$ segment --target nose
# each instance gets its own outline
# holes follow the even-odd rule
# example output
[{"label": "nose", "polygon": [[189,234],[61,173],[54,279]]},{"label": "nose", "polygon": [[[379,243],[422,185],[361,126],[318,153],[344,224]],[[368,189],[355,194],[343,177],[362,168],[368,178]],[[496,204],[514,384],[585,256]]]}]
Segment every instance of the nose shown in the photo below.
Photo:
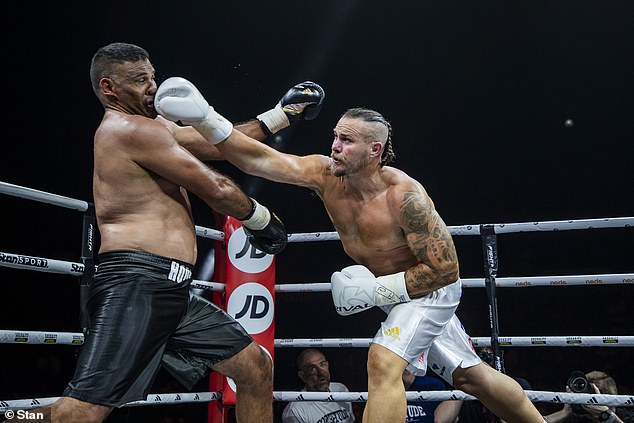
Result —
[{"label": "nose", "polygon": [[158,86],[158,85],[155,80],[151,80],[150,86],[148,89],[148,94],[153,95],[156,93]]},{"label": "nose", "polygon": [[336,138],[334,138],[331,148],[332,151],[337,153],[341,152],[341,142]]}]

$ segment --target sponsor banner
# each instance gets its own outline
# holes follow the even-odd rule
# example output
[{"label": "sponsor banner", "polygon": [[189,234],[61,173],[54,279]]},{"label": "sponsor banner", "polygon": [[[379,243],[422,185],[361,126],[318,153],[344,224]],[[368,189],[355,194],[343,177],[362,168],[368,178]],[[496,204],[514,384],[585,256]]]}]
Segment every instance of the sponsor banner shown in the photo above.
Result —
[{"label": "sponsor banner", "polygon": [[[216,241],[214,280],[226,283],[224,295],[218,293],[214,295],[214,302],[223,308],[232,317],[238,321],[273,360],[275,299],[275,257],[253,247],[249,242],[239,220],[229,217],[224,217],[223,231],[225,235],[225,242]],[[230,379],[213,373],[210,378],[210,390],[222,392],[222,403],[211,403],[208,418],[209,423],[225,415],[217,407],[235,405],[235,383]]]}]

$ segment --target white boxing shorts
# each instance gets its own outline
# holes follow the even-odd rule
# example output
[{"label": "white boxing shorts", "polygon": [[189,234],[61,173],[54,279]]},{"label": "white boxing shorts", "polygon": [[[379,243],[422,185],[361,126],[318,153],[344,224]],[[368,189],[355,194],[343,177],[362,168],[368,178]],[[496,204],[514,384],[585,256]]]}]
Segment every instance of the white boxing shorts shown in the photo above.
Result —
[{"label": "white boxing shorts", "polygon": [[386,321],[382,323],[372,342],[385,347],[408,362],[407,370],[417,375],[424,375],[428,366],[451,385],[453,385],[452,376],[454,370],[459,367],[466,368],[479,364],[481,360],[474,351],[471,341],[455,313],[460,301],[462,287],[461,280],[437,290],[423,297],[404,303],[382,307],[388,314]]}]

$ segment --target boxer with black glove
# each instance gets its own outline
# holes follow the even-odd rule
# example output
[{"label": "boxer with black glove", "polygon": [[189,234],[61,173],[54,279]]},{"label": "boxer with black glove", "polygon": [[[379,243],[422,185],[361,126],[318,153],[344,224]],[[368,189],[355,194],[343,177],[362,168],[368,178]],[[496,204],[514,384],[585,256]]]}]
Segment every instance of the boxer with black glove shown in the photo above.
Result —
[{"label": "boxer with black glove", "polygon": [[257,116],[263,131],[267,135],[271,135],[289,126],[298,120],[313,120],[318,116],[325,98],[325,92],[322,87],[315,83],[310,81],[305,81],[294,86],[288,90],[275,107]]},{"label": "boxer with black glove", "polygon": [[243,229],[250,243],[256,248],[268,254],[277,254],[285,248],[288,239],[286,230],[283,224],[277,216],[252,198],[253,208],[250,214],[241,221],[243,225]]},{"label": "boxer with black glove", "polygon": [[[173,122],[179,121],[184,124],[193,126],[207,141],[213,144],[217,144],[227,139],[233,131],[233,124],[218,113],[208,103],[196,87],[188,80],[178,77],[171,77],[166,80],[158,87],[154,101],[154,106],[158,114]],[[277,216],[252,198],[253,205],[251,212],[245,217],[241,219],[245,233],[253,246],[268,254],[276,254],[282,251],[287,243],[287,233],[283,224]]]}]

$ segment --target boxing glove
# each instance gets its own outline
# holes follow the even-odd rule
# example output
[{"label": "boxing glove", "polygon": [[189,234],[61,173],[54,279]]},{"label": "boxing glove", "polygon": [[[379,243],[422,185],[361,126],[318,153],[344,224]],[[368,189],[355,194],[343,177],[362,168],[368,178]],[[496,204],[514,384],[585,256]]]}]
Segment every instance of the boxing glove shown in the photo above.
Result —
[{"label": "boxing glove", "polygon": [[285,248],[288,239],[286,230],[283,224],[277,216],[252,198],[253,206],[251,213],[247,217],[242,220],[243,229],[250,243],[256,248],[268,254],[278,254]]},{"label": "boxing glove", "polygon": [[316,118],[320,111],[325,97],[325,93],[322,87],[315,83],[310,81],[306,81],[296,85],[289,89],[274,108],[257,116],[264,131],[267,135],[273,134],[287,127],[292,123],[301,119],[308,120],[312,120]]},{"label": "boxing glove", "polygon": [[226,139],[232,132],[233,124],[219,114],[212,108],[194,85],[186,79],[179,77],[172,77],[167,79],[158,87],[154,101],[154,106],[158,114],[173,122],[179,121],[186,125],[191,125],[212,144],[216,144]]},{"label": "boxing glove", "polygon": [[354,265],[345,268],[338,272],[334,272],[331,277],[331,292],[337,313],[344,316],[359,313],[375,306],[381,306],[406,302],[411,300],[407,292],[405,281],[405,271],[389,275],[377,277],[363,265]]}]

